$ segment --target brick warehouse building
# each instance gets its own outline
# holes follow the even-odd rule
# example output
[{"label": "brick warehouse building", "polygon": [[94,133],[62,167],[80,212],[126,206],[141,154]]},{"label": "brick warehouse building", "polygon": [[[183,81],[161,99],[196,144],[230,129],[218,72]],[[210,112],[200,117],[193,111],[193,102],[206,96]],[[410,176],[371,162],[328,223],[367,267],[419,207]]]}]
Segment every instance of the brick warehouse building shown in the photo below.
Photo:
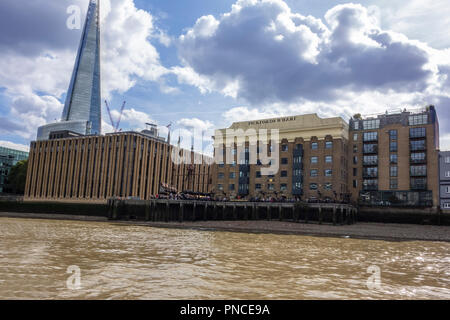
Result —
[{"label": "brick warehouse building", "polygon": [[[171,159],[171,154],[174,146],[160,139],[145,134],[134,132],[124,132],[93,136],[81,136],[58,139],[59,135],[54,135],[55,139],[32,142],[30,148],[29,163],[25,193],[25,200],[60,200],[71,201],[75,200],[88,201],[94,200],[102,202],[111,197],[150,199],[150,197],[160,193],[162,186],[183,191],[206,193],[210,191],[210,166],[205,156],[190,151],[182,150],[183,154],[191,154],[191,164],[175,164]],[[194,164],[194,157],[200,157],[202,164]]]},{"label": "brick warehouse building", "polygon": [[349,185],[352,195],[352,199],[362,199],[364,203],[368,204],[424,206],[439,206],[438,154],[439,150],[439,125],[437,115],[434,106],[429,106],[423,109],[412,111],[407,110],[370,117],[363,117],[356,115],[350,119],[349,146]]},{"label": "brick warehouse building", "polygon": [[[215,163],[212,171],[213,191],[216,195],[229,198],[254,198],[281,197],[301,199],[316,198],[335,200],[344,200],[349,194],[347,183],[348,145],[348,124],[340,117],[322,119],[315,114],[309,114],[290,117],[238,122],[233,123],[229,128],[217,130],[214,137],[214,146],[216,161],[219,154],[223,154],[223,163]],[[244,131],[266,129],[279,129],[279,135],[278,145],[279,151],[279,170],[271,175],[261,175],[261,169],[265,167],[262,163],[249,163],[249,151],[261,148],[270,148],[270,144],[266,145],[260,141],[259,137],[236,137],[233,143],[227,143],[227,133],[228,129]],[[242,148],[245,155],[239,157],[238,152],[242,153]],[[254,147],[255,140],[259,140]]]}]

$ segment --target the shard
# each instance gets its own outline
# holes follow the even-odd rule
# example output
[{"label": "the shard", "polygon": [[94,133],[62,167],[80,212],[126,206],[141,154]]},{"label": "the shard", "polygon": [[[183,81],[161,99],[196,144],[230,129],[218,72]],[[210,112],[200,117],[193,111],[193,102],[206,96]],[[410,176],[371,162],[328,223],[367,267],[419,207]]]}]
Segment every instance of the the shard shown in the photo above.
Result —
[{"label": "the shard", "polygon": [[101,86],[100,63],[100,29],[99,0],[90,0],[86,18],[69,87],[62,115],[60,122],[48,124],[38,129],[38,140],[44,140],[48,139],[51,132],[62,131],[71,131],[79,134],[88,135],[101,134]]}]

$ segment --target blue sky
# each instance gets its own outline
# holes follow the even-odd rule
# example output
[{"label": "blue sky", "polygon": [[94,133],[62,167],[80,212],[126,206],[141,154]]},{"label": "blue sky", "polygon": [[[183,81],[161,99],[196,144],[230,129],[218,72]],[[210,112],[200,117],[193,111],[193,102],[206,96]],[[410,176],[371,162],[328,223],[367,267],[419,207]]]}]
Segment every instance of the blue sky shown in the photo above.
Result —
[{"label": "blue sky", "polygon": [[[413,108],[435,103],[440,118],[442,150],[450,148],[450,128],[447,124],[450,117],[450,41],[448,37],[450,9],[444,0],[407,1],[391,0],[345,2],[325,0],[306,1],[290,0],[223,0],[219,1],[201,0],[177,1],[151,0],[102,0],[102,96],[110,101],[115,119],[123,99],[127,102],[121,125],[122,130],[140,130],[150,121],[159,123],[165,136],[164,126],[172,121],[173,137],[194,127],[209,130],[230,125],[234,121],[317,112],[321,116],[341,116],[346,119],[354,113],[370,114],[408,107]],[[31,4],[25,0],[3,0],[0,5],[0,145],[25,149],[35,137],[38,126],[60,118],[81,30],[67,28],[67,8],[72,5],[79,6],[84,21],[88,0],[36,0]],[[112,130],[103,105],[103,132]]]}]

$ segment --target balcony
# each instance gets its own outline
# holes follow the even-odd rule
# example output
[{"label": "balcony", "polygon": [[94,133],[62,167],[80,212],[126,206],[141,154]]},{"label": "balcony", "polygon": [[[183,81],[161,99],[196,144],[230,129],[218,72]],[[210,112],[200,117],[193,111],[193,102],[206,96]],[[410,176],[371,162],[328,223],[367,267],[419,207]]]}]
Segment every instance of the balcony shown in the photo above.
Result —
[{"label": "balcony", "polygon": [[427,159],[425,158],[422,159],[418,158],[414,159],[410,158],[410,164],[427,164]]},{"label": "balcony", "polygon": [[363,172],[363,178],[376,178],[378,177],[378,173],[376,172]]},{"label": "balcony", "polygon": [[378,185],[363,185],[363,190],[366,191],[377,191],[378,189]]},{"label": "balcony", "polygon": [[417,171],[415,172],[410,172],[410,177],[425,177],[427,176],[427,172],[425,171]]},{"label": "balcony", "polygon": [[378,161],[376,160],[372,160],[364,161],[363,159],[363,166],[376,166],[378,165]]},{"label": "balcony", "polygon": [[411,183],[410,188],[412,190],[427,190],[427,184],[425,183]]},{"label": "balcony", "polygon": [[369,148],[367,145],[363,148],[363,154],[377,154],[378,152],[378,148],[377,146]]}]

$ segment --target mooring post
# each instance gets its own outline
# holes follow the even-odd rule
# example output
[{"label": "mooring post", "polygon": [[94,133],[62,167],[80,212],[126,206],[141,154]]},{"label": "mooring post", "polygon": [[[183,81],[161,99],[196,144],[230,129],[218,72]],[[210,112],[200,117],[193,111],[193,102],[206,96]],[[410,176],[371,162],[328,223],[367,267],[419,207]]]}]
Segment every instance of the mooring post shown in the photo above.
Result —
[{"label": "mooring post", "polygon": [[252,208],[251,216],[251,220],[255,220],[257,207],[255,203],[253,203]]},{"label": "mooring post", "polygon": [[322,209],[321,205],[318,209],[319,219],[319,224],[322,224],[323,217],[322,213]]},{"label": "mooring post", "polygon": [[196,203],[195,201],[193,205],[192,220],[193,222],[196,221]]},{"label": "mooring post", "polygon": [[207,215],[208,203],[205,203],[204,207],[203,216],[203,220],[206,221],[207,219]]},{"label": "mooring post", "polygon": [[236,204],[233,204],[233,219],[236,220],[237,220],[237,208]]},{"label": "mooring post", "polygon": [[146,201],[145,204],[145,221],[149,221],[150,219],[150,214],[151,208],[150,210],[151,203],[148,201]]},{"label": "mooring post", "polygon": [[222,207],[222,219],[220,220],[226,220],[226,203],[224,203]]},{"label": "mooring post", "polygon": [[308,224],[308,220],[309,216],[308,218],[309,215],[310,207],[306,207],[308,208],[305,208],[305,224]]},{"label": "mooring post", "polygon": [[113,202],[113,207],[112,218],[113,220],[117,220],[118,216],[118,202],[119,201],[115,200]]},{"label": "mooring post", "polygon": [[282,211],[282,207],[280,204],[278,207],[279,219],[279,221],[282,221],[283,219]]},{"label": "mooring post", "polygon": [[347,224],[350,225],[351,223],[351,215],[349,211],[349,209],[345,210],[347,211]]},{"label": "mooring post", "polygon": [[178,215],[179,217],[178,218],[180,223],[183,222],[184,216],[184,203],[180,203],[179,208],[179,215]]},{"label": "mooring post", "polygon": [[259,215],[261,208],[260,206],[255,206],[255,211],[254,220],[259,220]]},{"label": "mooring post", "polygon": [[345,224],[343,223],[344,217],[344,207],[342,206],[340,211],[339,220],[339,224],[341,225]]},{"label": "mooring post", "polygon": [[273,208],[269,207],[267,209],[267,220],[269,220],[270,222],[271,218],[271,213],[272,209]]},{"label": "mooring post", "polygon": [[217,204],[218,203],[214,202],[213,209],[213,220],[217,220]]},{"label": "mooring post", "polygon": [[332,217],[333,221],[333,225],[336,225],[336,208],[334,205],[333,209],[333,213]]}]

